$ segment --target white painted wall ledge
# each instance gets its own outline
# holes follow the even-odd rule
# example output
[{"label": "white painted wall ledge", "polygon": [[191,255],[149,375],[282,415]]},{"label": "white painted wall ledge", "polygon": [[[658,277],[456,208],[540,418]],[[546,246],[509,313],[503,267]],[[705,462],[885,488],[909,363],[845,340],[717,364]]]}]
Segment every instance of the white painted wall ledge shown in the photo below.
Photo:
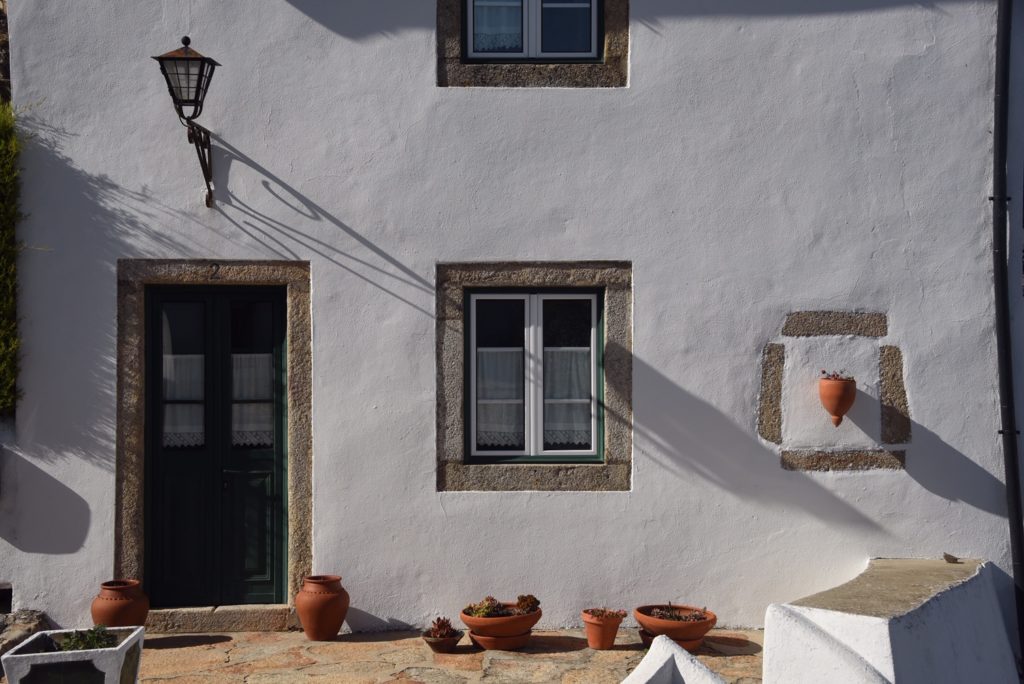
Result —
[{"label": "white painted wall ledge", "polygon": [[879,684],[893,682],[1018,682],[1015,662],[993,580],[994,566],[984,561],[966,559],[954,564],[941,560],[903,559],[872,559],[862,574],[845,584],[788,604],[772,604],[766,612],[763,680],[765,684],[795,684],[827,682],[831,684]]}]

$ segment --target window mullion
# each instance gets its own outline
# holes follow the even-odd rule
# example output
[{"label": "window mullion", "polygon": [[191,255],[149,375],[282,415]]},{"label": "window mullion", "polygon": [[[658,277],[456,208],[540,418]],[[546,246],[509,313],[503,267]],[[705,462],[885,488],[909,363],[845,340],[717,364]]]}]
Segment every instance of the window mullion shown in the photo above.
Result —
[{"label": "window mullion", "polygon": [[532,58],[536,58],[540,56],[540,50],[541,42],[540,38],[541,26],[541,0],[525,0],[524,4],[529,6],[528,16],[529,18],[529,24],[527,33],[529,53],[527,54]]},{"label": "window mullion", "polygon": [[537,400],[537,386],[543,369],[537,354],[537,336],[539,312],[539,303],[535,294],[528,297],[530,315],[529,344],[530,370],[528,378],[529,423],[530,434],[529,449],[529,455],[535,455],[539,453],[537,446],[539,430],[539,419]]}]

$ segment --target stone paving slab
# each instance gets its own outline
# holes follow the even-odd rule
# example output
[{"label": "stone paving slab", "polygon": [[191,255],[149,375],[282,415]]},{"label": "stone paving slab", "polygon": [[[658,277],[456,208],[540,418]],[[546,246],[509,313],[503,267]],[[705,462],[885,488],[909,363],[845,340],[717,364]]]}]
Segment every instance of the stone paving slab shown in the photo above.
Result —
[{"label": "stone paving slab", "polygon": [[[548,683],[571,684],[617,684],[634,668],[646,652],[635,629],[622,628],[612,651],[593,651],[587,647],[582,630],[536,631],[530,645],[520,652],[480,651],[465,636],[455,654],[433,654],[415,631],[341,635],[333,642],[309,642],[301,632],[260,632],[209,634],[146,634],[140,681],[149,683],[208,684],[240,682],[246,684],[289,684],[295,682],[330,682],[338,684],[461,684],[476,682],[502,684]],[[759,631],[713,630],[696,657],[731,684],[755,684],[761,682],[763,633]]]},{"label": "stone paving slab", "polygon": [[[556,682],[562,684],[613,684],[621,681],[646,653],[635,630],[623,628],[612,651],[594,651],[588,648],[581,630],[536,631],[530,645],[521,652],[480,651],[464,638],[455,654],[433,654],[415,631],[341,635],[333,642],[310,642],[299,632],[277,632],[174,635],[147,634],[142,662],[142,681],[181,684],[206,684],[218,682],[243,682],[247,684],[306,682],[332,682],[340,684],[435,684]],[[753,684],[761,681],[761,631],[714,630],[696,656],[705,664],[723,676],[729,684]]]}]

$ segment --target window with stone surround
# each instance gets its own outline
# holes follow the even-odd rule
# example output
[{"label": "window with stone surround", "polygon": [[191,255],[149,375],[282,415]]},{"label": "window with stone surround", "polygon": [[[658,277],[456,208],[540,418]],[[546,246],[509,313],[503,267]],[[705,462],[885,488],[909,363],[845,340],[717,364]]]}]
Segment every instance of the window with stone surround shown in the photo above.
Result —
[{"label": "window with stone surround", "polygon": [[437,268],[437,485],[439,491],[502,491],[519,490],[612,491],[630,489],[632,462],[632,271],[630,262],[508,262],[439,264]]},{"label": "window with stone surround", "polygon": [[628,79],[629,15],[628,0],[438,0],[437,12],[438,60],[438,85],[462,87],[625,87]]}]

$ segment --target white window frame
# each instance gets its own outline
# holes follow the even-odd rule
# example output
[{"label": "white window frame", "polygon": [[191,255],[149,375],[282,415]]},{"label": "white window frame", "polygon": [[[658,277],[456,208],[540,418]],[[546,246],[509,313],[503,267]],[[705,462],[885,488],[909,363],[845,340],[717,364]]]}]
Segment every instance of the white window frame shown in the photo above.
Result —
[{"label": "white window frame", "polygon": [[[591,50],[587,52],[543,52],[542,47],[542,11],[544,3],[557,6],[584,6],[584,0],[521,0],[523,47],[522,52],[476,52],[474,41],[474,18],[475,0],[465,0],[467,13],[466,37],[467,45],[466,56],[475,59],[592,59],[598,57],[598,16],[601,9],[601,0],[590,0],[591,16]],[[489,4],[513,6],[519,3],[510,0],[482,0]]]},{"label": "white window frame", "polygon": [[[505,457],[597,456],[599,439],[598,430],[598,313],[597,309],[598,295],[593,293],[475,293],[470,295],[469,338],[469,391],[470,419],[468,429],[469,455],[474,458]],[[477,303],[482,300],[522,300],[524,304],[524,450],[477,450],[477,430],[477,352],[476,335]],[[544,301],[564,299],[589,300],[591,304],[590,357],[591,393],[590,400],[591,422],[591,450],[557,450],[544,448],[543,315]]]}]

